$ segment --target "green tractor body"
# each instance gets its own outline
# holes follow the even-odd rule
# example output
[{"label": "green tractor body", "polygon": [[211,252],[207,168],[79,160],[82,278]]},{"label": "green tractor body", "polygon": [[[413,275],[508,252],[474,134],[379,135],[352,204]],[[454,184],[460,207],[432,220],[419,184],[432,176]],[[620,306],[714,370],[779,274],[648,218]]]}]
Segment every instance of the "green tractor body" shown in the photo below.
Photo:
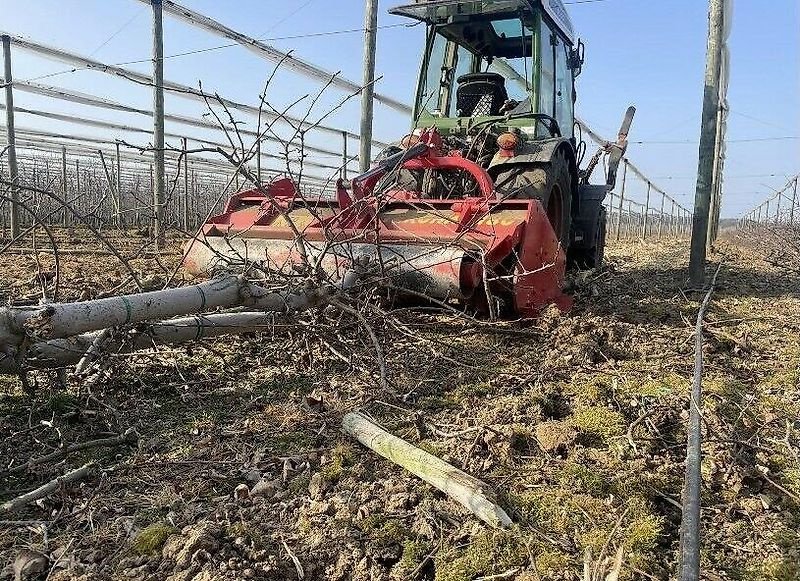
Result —
[{"label": "green tractor body", "polygon": [[[589,186],[577,167],[584,148],[575,138],[575,82],[583,63],[583,45],[577,38],[562,0],[419,0],[415,3],[394,8],[390,12],[426,23],[426,40],[413,110],[413,131],[435,128],[455,149],[485,168],[494,179],[499,193],[510,198],[537,198],[542,202],[554,229],[573,264],[586,267],[598,266],[604,249],[605,215],[602,205],[608,186]],[[504,138],[508,148],[496,146],[498,137],[510,134],[516,138]],[[407,181],[420,176],[404,176]]]}]

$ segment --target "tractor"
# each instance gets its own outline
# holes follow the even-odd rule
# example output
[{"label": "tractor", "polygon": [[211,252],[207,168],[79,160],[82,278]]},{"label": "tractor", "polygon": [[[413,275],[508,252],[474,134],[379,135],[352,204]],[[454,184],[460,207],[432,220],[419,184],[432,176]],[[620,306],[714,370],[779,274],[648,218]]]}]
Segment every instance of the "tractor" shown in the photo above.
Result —
[{"label": "tractor", "polygon": [[[608,189],[612,188],[634,110],[629,108],[618,143],[603,148],[612,155],[607,186],[588,186],[588,178],[597,160],[584,173],[578,169],[586,144],[577,138],[574,108],[576,97],[575,83],[584,63],[584,44],[577,38],[562,0],[421,0],[392,9],[390,13],[414,19],[426,24],[427,32],[413,112],[413,130],[422,131],[434,126],[450,148],[488,170],[498,196],[507,199],[537,199],[542,203],[550,223],[571,264],[581,268],[597,268],[602,262],[605,244],[606,213],[602,203]],[[422,190],[430,197],[447,196],[460,189],[441,175],[437,182],[420,173],[402,172],[403,186]]]},{"label": "tractor", "polygon": [[[210,218],[187,247],[185,261],[190,273],[204,274],[233,265],[261,266],[271,274],[288,277],[325,275],[330,280],[343,281],[363,264],[379,265],[380,273],[369,280],[397,294],[445,303],[457,302],[475,311],[533,317],[550,303],[567,310],[572,300],[562,292],[567,262],[583,268],[599,267],[604,253],[606,216],[601,202],[613,185],[635,109],[629,107],[616,143],[602,146],[582,171],[579,167],[587,146],[575,133],[575,79],[581,72],[584,50],[560,0],[420,0],[394,9],[390,12],[426,23],[426,37],[410,133],[378,155],[369,170],[353,179],[338,179],[334,196],[305,197],[299,185],[286,177],[230,197],[222,214]],[[602,154],[607,152],[607,183],[598,187],[587,183]]]}]

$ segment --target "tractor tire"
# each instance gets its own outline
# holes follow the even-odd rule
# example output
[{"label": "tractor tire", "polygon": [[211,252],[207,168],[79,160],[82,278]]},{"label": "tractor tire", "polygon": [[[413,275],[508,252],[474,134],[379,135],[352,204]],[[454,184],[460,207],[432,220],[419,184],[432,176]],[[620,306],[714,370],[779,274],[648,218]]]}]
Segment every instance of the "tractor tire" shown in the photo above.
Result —
[{"label": "tractor tire", "polygon": [[607,225],[607,213],[605,208],[601,206],[598,217],[598,224],[592,246],[585,249],[575,249],[570,252],[570,263],[579,269],[586,270],[602,267],[606,243]]},{"label": "tractor tire", "polygon": [[499,198],[520,199],[538,199],[546,212],[557,238],[560,242],[562,249],[566,252],[570,244],[572,185],[572,176],[567,159],[562,152],[557,152],[550,163],[546,165],[516,165],[499,173],[495,180],[495,188]]}]

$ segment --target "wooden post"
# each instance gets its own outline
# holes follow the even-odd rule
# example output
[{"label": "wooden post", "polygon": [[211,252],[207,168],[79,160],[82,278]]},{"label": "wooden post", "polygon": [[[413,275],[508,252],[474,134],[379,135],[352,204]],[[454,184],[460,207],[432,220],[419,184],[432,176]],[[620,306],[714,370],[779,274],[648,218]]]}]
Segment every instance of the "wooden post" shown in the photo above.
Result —
[{"label": "wooden post", "polygon": [[371,148],[373,129],[373,107],[377,27],[378,15],[378,0],[366,0],[364,25],[365,35],[363,69],[363,85],[361,97],[360,146],[360,170],[363,174],[369,169],[371,160]]},{"label": "wooden post", "polygon": [[[257,180],[260,187],[261,184],[261,142],[260,129],[259,127],[256,144],[256,172]],[[184,151],[186,148],[186,143],[185,145],[186,138],[184,138]]]},{"label": "wooden post", "polygon": [[163,31],[162,14],[162,0],[151,0],[153,19],[153,110],[154,132],[153,137],[155,174],[154,179],[154,196],[153,235],[157,249],[163,248],[165,244],[164,218],[165,204],[165,184],[164,121]]},{"label": "wooden post", "polygon": [[619,240],[622,220],[622,214],[624,198],[625,194],[628,163],[627,159],[623,158],[623,173],[622,184],[619,203],[618,208],[618,219],[617,224],[616,239]]},{"label": "wooden post", "polygon": [[[62,187],[61,190],[62,196],[66,204],[68,198],[68,191],[67,160],[66,147],[62,145],[61,152],[61,182]],[[67,208],[63,208],[62,219],[62,226],[67,227],[68,212]]]},{"label": "wooden post", "polygon": [[651,186],[651,182],[648,180],[647,185],[646,201],[645,205],[643,223],[642,237],[645,239],[647,238],[648,228],[648,216],[650,204]]},{"label": "wooden post", "polygon": [[118,211],[119,215],[118,220],[118,227],[123,227],[123,216],[121,212],[122,202],[122,190],[121,169],[120,146],[119,142],[115,143],[116,149],[116,158],[115,162],[116,168],[116,173],[115,177],[116,183],[116,189],[118,204]]},{"label": "wooden post", "polygon": [[16,152],[13,88],[10,40],[9,35],[2,35],[1,39],[4,59],[4,72],[6,119],[6,135],[8,147],[7,155],[8,159],[10,190],[11,203],[10,212],[10,219],[11,239],[17,238],[20,234],[19,211],[19,176]]},{"label": "wooden post", "polygon": [[670,232],[672,236],[677,236],[677,222],[676,205],[675,201],[671,199],[670,227]]},{"label": "wooden post", "polygon": [[111,194],[114,219],[115,226],[120,227],[119,218],[120,214],[119,207],[119,203],[117,193],[115,190],[115,182],[110,173],[107,166],[104,155],[102,150],[98,150],[100,158]]},{"label": "wooden post", "polygon": [[348,135],[347,131],[342,131],[343,144],[342,161],[342,166],[341,175],[342,179],[347,179],[348,171]]},{"label": "wooden post", "polygon": [[76,198],[80,197],[81,193],[82,193],[80,179],[80,170],[79,159],[76,158],[75,162],[76,178]]},{"label": "wooden post", "polygon": [[794,182],[793,193],[790,212],[789,223],[790,226],[793,225],[794,219],[794,215],[797,198],[798,178],[800,176],[795,176]]},{"label": "wooden post", "polygon": [[[183,220],[183,231],[188,232],[190,228],[189,215],[189,200],[190,196],[189,189],[188,162],[188,154],[187,137],[182,138],[184,174],[184,192],[182,208]],[[259,183],[261,178],[260,173],[260,163],[259,161],[258,171],[259,173],[258,177]],[[260,148],[258,154],[260,160]]]},{"label": "wooden post", "polygon": [[[724,30],[724,17],[723,13],[725,0],[709,0],[709,24],[704,96],[699,151],[697,180],[690,252],[689,273],[691,282],[696,286],[702,286],[705,277],[706,245],[713,177],[715,145],[718,128],[717,124],[720,94],[721,58]],[[681,536],[682,556],[687,540],[688,529],[695,529],[695,521],[699,519],[699,505],[696,514],[684,515],[684,525]],[[685,580],[691,569],[695,579],[698,575],[699,562],[692,558],[691,562],[681,562],[681,578]],[[695,535],[691,535],[691,542],[696,542]]]}]

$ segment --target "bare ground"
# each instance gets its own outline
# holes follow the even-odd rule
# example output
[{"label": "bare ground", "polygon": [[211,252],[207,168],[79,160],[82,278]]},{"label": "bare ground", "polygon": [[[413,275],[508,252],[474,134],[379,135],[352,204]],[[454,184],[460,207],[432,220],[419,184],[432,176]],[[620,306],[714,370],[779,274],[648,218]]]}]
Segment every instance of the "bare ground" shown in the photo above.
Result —
[{"label": "bare ground", "polygon": [[[346,318],[338,342],[326,345],[279,326],[265,334],[115,357],[111,377],[89,390],[73,380],[65,391],[55,375],[37,374],[33,398],[23,393],[18,379],[0,376],[0,500],[10,499],[91,460],[97,465],[90,478],[0,520],[0,563],[42,569],[28,578],[71,579],[385,579],[582,579],[585,558],[598,576],[621,549],[623,579],[675,578],[688,394],[693,363],[692,324],[702,293],[686,287],[684,242],[613,244],[606,269],[584,273],[574,281],[575,307],[568,315],[550,311],[530,324],[476,325],[448,315],[399,310],[381,329],[391,385],[402,397],[381,392],[374,358],[350,356],[370,349]],[[798,458],[800,282],[765,261],[759,242],[730,236],[711,260],[725,260],[707,324],[703,513],[703,570],[705,579],[787,580],[800,578],[800,462]],[[356,408],[367,412],[387,429],[491,484],[516,524],[511,531],[492,531],[438,491],[351,441],[340,432],[341,415]],[[111,256],[62,255],[62,300],[87,298],[111,289],[132,290],[127,274]],[[30,254],[0,256],[0,293],[14,299],[37,296],[36,263]],[[17,468],[60,447],[130,430],[139,436],[134,443],[82,451],[58,461]],[[163,259],[139,258],[132,264],[149,285],[159,286],[177,255]],[[52,261],[45,253],[39,257],[45,271]]]}]

